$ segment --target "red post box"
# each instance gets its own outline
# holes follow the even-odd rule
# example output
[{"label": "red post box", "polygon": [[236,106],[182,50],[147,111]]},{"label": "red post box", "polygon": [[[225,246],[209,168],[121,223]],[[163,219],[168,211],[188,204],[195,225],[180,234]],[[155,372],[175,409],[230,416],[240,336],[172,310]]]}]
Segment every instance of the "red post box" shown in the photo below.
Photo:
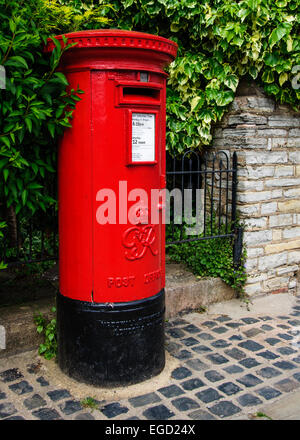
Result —
[{"label": "red post box", "polygon": [[[66,34],[69,43],[78,43],[63,55],[61,69],[66,75],[71,87],[83,89],[84,93],[74,112],[72,128],[66,130],[59,148],[59,248],[60,290],[57,299],[58,343],[58,361],[62,370],[75,379],[97,385],[121,385],[139,382],[159,373],[165,365],[164,335],[165,235],[161,211],[157,223],[151,223],[151,209],[161,210],[161,206],[151,207],[151,190],[165,188],[165,128],[166,76],[164,69],[176,56],[177,44],[161,37],[143,33],[117,30],[99,30]],[[148,204],[139,204],[141,190],[148,198]],[[47,51],[53,50],[54,44],[49,39]],[[149,216],[145,221],[145,211]]]}]

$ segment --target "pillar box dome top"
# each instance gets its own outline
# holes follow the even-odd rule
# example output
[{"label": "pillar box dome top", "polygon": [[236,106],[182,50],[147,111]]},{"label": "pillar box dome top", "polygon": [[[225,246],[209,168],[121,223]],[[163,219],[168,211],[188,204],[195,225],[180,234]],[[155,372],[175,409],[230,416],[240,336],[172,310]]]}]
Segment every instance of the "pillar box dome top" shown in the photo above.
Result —
[{"label": "pillar box dome top", "polygon": [[[109,69],[120,69],[133,70],[138,69],[154,71],[162,73],[165,66],[166,66],[175,59],[178,47],[176,43],[160,36],[139,32],[120,30],[93,30],[76,32],[65,34],[68,44],[77,43],[74,47],[65,52],[62,59],[62,65],[64,70]],[[55,46],[52,40],[48,38],[48,43],[46,47],[46,52],[51,52]],[[62,35],[54,37],[63,44]]]}]

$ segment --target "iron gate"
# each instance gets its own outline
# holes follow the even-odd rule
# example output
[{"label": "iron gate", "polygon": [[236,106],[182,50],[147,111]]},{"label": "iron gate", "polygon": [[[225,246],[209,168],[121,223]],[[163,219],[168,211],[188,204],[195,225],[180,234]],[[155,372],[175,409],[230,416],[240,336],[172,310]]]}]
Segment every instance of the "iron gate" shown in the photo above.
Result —
[{"label": "iron gate", "polygon": [[203,155],[195,150],[187,150],[181,158],[168,158],[167,163],[167,187],[170,195],[175,188],[180,190],[184,200],[186,190],[190,190],[193,212],[197,211],[197,191],[201,191],[201,200],[200,218],[202,225],[201,231],[192,237],[185,234],[186,225],[184,220],[184,203],[182,203],[180,223],[176,227],[175,202],[175,196],[170,197],[169,210],[170,224],[167,235],[166,246],[194,241],[221,238],[232,238],[233,256],[235,268],[240,265],[242,250],[242,241],[243,229],[237,223],[237,155],[235,151],[230,159],[228,152],[220,151],[213,153],[207,152]]}]

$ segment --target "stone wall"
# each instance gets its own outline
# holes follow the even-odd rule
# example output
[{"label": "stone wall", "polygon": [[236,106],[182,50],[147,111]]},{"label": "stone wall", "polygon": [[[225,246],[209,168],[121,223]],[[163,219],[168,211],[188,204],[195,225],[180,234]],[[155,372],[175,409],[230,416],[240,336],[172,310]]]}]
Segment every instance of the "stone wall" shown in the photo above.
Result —
[{"label": "stone wall", "polygon": [[254,85],[242,84],[228,114],[215,129],[213,148],[230,152],[237,151],[239,167],[238,176],[238,209],[246,225],[244,237],[248,255],[246,265],[248,276],[246,291],[249,295],[259,295],[269,293],[289,292],[295,293],[297,286],[297,275],[300,263],[300,116],[285,106],[276,104],[272,99],[266,97],[260,89]]}]

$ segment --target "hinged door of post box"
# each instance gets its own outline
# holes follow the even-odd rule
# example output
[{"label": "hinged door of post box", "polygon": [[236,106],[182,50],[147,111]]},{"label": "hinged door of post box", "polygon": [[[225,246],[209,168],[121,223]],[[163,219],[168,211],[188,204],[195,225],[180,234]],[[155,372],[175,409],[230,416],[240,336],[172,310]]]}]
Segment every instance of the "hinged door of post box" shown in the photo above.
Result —
[{"label": "hinged door of post box", "polygon": [[[162,214],[157,205],[155,207],[159,211],[157,224],[151,222],[151,189],[161,189],[164,184],[165,152],[165,112],[164,77],[155,76],[155,81],[141,82],[137,80],[136,72],[127,72],[123,77],[119,71],[117,81],[111,72],[95,71],[92,74],[92,138],[92,170],[94,204],[93,251],[93,269],[94,273],[93,300],[97,302],[124,302],[146,298],[157,294],[164,286],[164,228],[162,224]],[[140,210],[141,221],[133,225],[129,220],[131,214],[135,211],[133,206],[138,200],[142,189],[147,200],[148,220],[144,219],[146,211]],[[104,206],[108,207],[104,214],[110,217],[108,224],[100,224],[104,211]]]}]

